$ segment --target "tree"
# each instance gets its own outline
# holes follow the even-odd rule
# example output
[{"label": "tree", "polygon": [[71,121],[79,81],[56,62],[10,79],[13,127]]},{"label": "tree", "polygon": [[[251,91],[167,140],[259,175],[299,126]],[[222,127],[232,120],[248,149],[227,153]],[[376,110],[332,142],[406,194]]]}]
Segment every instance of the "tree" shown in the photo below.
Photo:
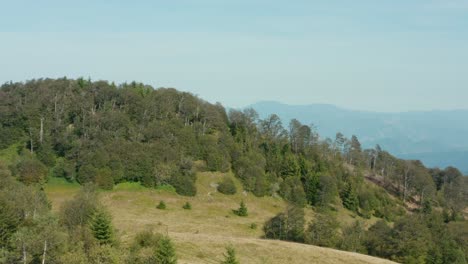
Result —
[{"label": "tree", "polygon": [[393,241],[392,234],[392,229],[387,224],[384,220],[380,220],[369,228],[365,235],[365,239],[364,243],[368,253],[373,256],[378,256],[386,258],[390,258],[394,253]]},{"label": "tree", "polygon": [[225,259],[220,263],[222,264],[239,264],[239,262],[236,258],[236,254],[235,250],[232,246],[228,246],[227,248],[226,246],[226,252],[224,255]]},{"label": "tree", "polygon": [[347,182],[344,189],[341,193],[341,197],[343,205],[346,209],[356,212],[357,212],[359,204],[358,196],[357,195],[354,186],[351,182]]},{"label": "tree", "polygon": [[335,248],[338,244],[340,239],[338,231],[339,223],[336,219],[332,214],[318,214],[314,220],[310,223],[308,228],[305,234],[305,242],[309,244],[326,247],[330,247]]},{"label": "tree", "polygon": [[283,240],[299,242],[304,242],[304,227],[305,221],[304,216],[304,212],[303,208],[293,205],[289,205],[285,212],[279,214],[274,217],[266,222],[264,226],[264,232],[266,238]]},{"label": "tree", "polygon": [[114,242],[113,228],[111,223],[111,219],[110,215],[101,209],[97,211],[96,211],[93,216],[91,220],[90,227],[94,236],[98,241],[101,245],[110,244]]},{"label": "tree", "polygon": [[107,168],[102,168],[97,171],[96,180],[96,185],[105,190],[112,190],[114,185],[114,180],[112,174],[112,172],[110,168],[106,167]]},{"label": "tree", "polygon": [[352,224],[352,225],[345,228],[344,227],[342,241],[340,245],[340,248],[347,251],[356,252],[366,253],[365,246],[364,248],[363,243],[365,239],[365,231],[362,223],[358,221],[357,221]]},{"label": "tree", "polygon": [[158,245],[154,253],[154,257],[155,263],[162,264],[175,264],[177,263],[177,259],[175,249],[169,237],[164,237],[159,240]]},{"label": "tree", "polygon": [[38,160],[33,157],[25,157],[20,160],[16,166],[16,171],[19,180],[26,184],[40,183],[44,183],[48,171],[47,167]]},{"label": "tree", "polygon": [[306,199],[306,195],[304,191],[302,183],[299,177],[295,177],[291,176],[285,179],[281,184],[280,189],[280,193],[283,198],[291,203],[292,203],[298,206],[303,207],[305,206],[307,201]]},{"label": "tree", "polygon": [[60,212],[60,220],[63,225],[70,230],[74,230],[78,227],[83,227],[87,225],[91,220],[94,214],[100,205],[98,199],[95,185],[89,184],[85,184],[80,190],[74,197],[74,198],[65,202],[62,206]]},{"label": "tree", "polygon": [[239,209],[235,210],[233,210],[234,214],[235,214],[239,216],[244,217],[248,216],[248,211],[246,206],[244,202],[245,201],[241,201]]}]

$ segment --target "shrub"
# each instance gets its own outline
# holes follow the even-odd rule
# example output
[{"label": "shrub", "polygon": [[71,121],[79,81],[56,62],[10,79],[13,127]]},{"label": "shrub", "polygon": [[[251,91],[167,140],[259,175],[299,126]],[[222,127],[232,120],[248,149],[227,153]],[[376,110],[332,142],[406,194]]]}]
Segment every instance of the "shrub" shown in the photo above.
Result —
[{"label": "shrub", "polygon": [[159,209],[163,210],[166,209],[166,205],[164,201],[160,201],[160,202],[157,206],[156,208]]},{"label": "shrub", "polygon": [[16,170],[19,180],[26,184],[38,183],[42,183],[45,179],[48,171],[46,166],[38,160],[33,158],[26,157],[21,160],[16,166]]},{"label": "shrub", "polygon": [[183,209],[187,210],[191,210],[192,208],[191,204],[188,202],[187,202],[183,205]]},{"label": "shrub", "polygon": [[305,221],[303,208],[293,205],[288,207],[285,212],[280,213],[266,222],[263,229],[265,234],[266,238],[283,240],[299,242],[303,242],[304,238],[304,227]]},{"label": "shrub", "polygon": [[245,201],[241,201],[239,209],[235,210],[233,210],[233,213],[239,216],[244,217],[248,216],[248,211],[246,206],[244,202]]},{"label": "shrub", "polygon": [[183,172],[179,172],[172,176],[170,183],[176,190],[177,193],[181,195],[188,196],[195,196],[197,191],[195,185],[196,177],[194,173],[189,171],[185,171]]},{"label": "shrub", "polygon": [[237,189],[233,180],[229,177],[224,177],[224,178],[219,184],[217,188],[217,190],[221,193],[228,195],[232,195],[236,193],[237,191]]}]

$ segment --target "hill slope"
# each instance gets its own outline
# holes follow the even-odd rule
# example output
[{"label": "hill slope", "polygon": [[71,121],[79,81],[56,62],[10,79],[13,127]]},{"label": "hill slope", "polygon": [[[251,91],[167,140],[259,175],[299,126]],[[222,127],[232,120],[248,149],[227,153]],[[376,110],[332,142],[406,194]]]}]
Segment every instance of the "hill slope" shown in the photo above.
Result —
[{"label": "hill slope", "polygon": [[[286,205],[282,199],[270,197],[258,198],[250,194],[238,193],[232,196],[224,195],[217,192],[214,184],[222,179],[222,173],[199,173],[197,183],[198,195],[194,197],[184,197],[167,190],[155,190],[144,188],[137,184],[128,183],[117,185],[114,191],[106,191],[101,193],[102,201],[112,214],[114,224],[125,245],[137,232],[147,228],[151,228],[162,233],[168,233],[175,243],[180,263],[220,263],[227,244],[234,245],[241,263],[340,263],[367,263],[372,264],[393,262],[364,255],[308,245],[274,240],[261,239],[262,233],[262,226],[265,221],[284,209]],[[79,189],[78,185],[70,184],[60,180],[54,179],[46,186],[46,191],[53,206],[53,210],[58,210],[62,202],[72,197],[75,192]],[[231,209],[237,208],[240,200],[244,200],[249,210],[249,216],[244,218],[233,215]],[[338,213],[345,224],[354,220],[347,210],[340,209]],[[159,210],[154,208],[160,200],[164,200],[168,206],[167,210]],[[181,207],[187,200],[192,204],[193,210],[185,210]],[[313,218],[314,211],[307,209],[306,218]],[[258,224],[256,229],[251,228],[252,223]],[[239,188],[241,183],[235,181]],[[368,225],[374,221],[369,219]]]}]

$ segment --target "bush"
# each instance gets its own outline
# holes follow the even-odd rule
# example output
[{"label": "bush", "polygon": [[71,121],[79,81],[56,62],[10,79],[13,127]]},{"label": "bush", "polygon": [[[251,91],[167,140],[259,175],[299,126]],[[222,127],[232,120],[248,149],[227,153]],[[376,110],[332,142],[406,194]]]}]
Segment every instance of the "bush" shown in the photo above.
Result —
[{"label": "bush", "polygon": [[183,206],[182,208],[186,210],[191,210],[192,208],[191,204],[188,202],[186,202]]},{"label": "bush", "polygon": [[245,201],[241,201],[239,209],[235,210],[233,210],[233,213],[239,216],[244,217],[248,216],[248,211],[246,206],[244,202]]},{"label": "bush", "polygon": [[224,179],[219,184],[217,188],[217,190],[221,193],[228,195],[232,195],[236,193],[237,191],[237,189],[233,180],[229,177],[224,177]]},{"label": "bush", "polygon": [[195,183],[196,177],[194,173],[192,172],[186,171],[184,172],[179,172],[172,176],[170,183],[176,190],[177,193],[181,195],[188,196],[195,196],[197,191],[196,188]]},{"label": "bush", "polygon": [[163,210],[166,209],[166,205],[164,201],[160,201],[160,202],[157,206],[156,208],[159,209]]},{"label": "bush", "polygon": [[46,166],[38,160],[31,157],[25,157],[17,164],[16,168],[16,172],[20,181],[26,184],[41,183],[45,180],[48,170]]},{"label": "bush", "polygon": [[299,242],[304,242],[304,227],[305,221],[303,208],[293,205],[288,207],[285,212],[280,213],[266,222],[263,229],[265,234],[266,238],[283,240]]}]

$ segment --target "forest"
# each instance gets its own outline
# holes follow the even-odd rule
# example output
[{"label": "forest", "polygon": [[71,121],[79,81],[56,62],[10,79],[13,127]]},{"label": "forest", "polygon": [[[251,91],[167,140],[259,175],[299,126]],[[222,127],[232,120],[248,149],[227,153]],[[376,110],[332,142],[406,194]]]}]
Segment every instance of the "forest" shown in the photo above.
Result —
[{"label": "forest", "polygon": [[[363,149],[357,137],[344,135],[338,131],[335,138],[322,138],[312,124],[303,124],[294,118],[285,125],[276,114],[260,120],[254,109],[226,110],[220,103],[212,104],[189,93],[170,88],[156,88],[137,82],[118,84],[106,81],[60,78],[5,83],[0,88],[0,150],[14,152],[17,159],[0,159],[0,263],[177,263],[176,249],[168,236],[148,231],[137,233],[130,246],[122,245],[113,229],[112,218],[99,199],[99,190],[112,190],[117,183],[137,182],[145,187],[172,186],[181,197],[197,195],[197,171],[231,172],[241,181],[244,190],[258,197],[275,196],[288,202],[286,210],[266,221],[262,227],[264,238],[291,241],[371,255],[403,263],[468,263],[468,178],[455,167],[427,168],[420,161],[399,159],[377,145],[371,149]],[[63,205],[57,213],[53,212],[43,188],[51,178],[60,178],[83,185],[81,191]],[[367,228],[358,220],[351,226],[343,226],[332,213],[339,204],[363,219],[379,218],[375,224]],[[228,194],[237,192],[231,180],[225,179],[218,187],[219,192]],[[224,263],[237,263],[234,247],[227,247]],[[313,208],[317,215],[312,221],[306,221],[303,208]],[[248,204],[244,204],[235,212],[247,215]]]}]

